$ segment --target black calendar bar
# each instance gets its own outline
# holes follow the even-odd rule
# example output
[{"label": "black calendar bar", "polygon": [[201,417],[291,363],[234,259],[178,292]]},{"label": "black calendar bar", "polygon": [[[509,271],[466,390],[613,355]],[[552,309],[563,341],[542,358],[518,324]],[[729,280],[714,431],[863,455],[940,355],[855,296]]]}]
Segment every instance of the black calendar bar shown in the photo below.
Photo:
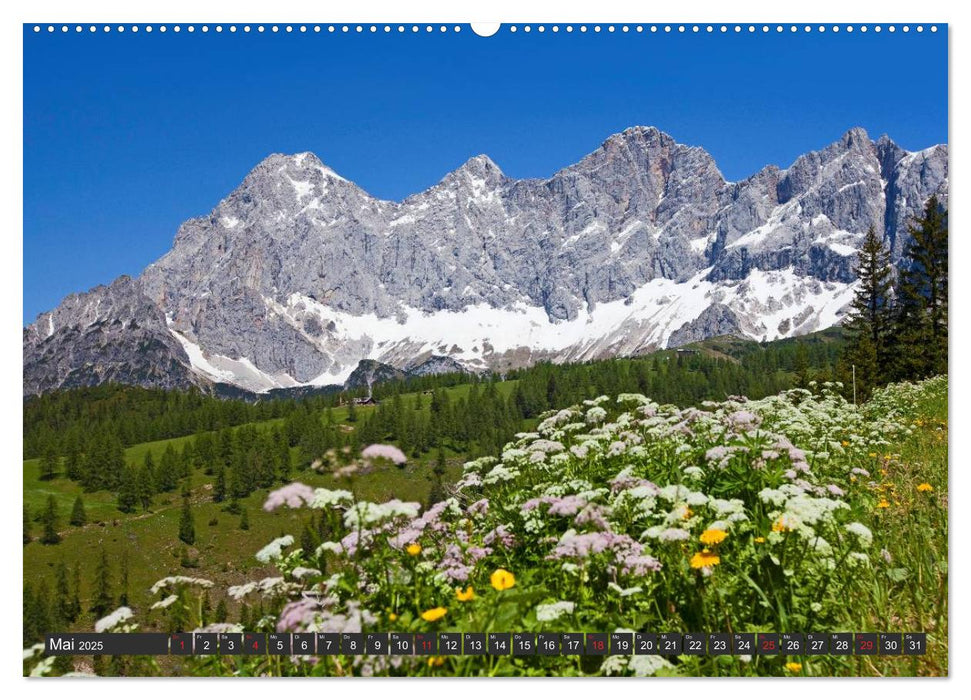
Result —
[{"label": "black calendar bar", "polygon": [[282,656],[385,655],[601,656],[612,655],[762,655],[766,656],[851,655],[893,656],[926,654],[927,633],[704,633],[700,632],[564,633],[491,632],[487,633],[430,632],[414,633],[246,633],[68,633],[47,635],[44,652],[49,655],[271,655]]},{"label": "black calendar bar", "polygon": [[45,643],[45,653],[52,656],[73,655],[165,655],[169,653],[169,635],[162,633],[64,633],[47,635]]}]

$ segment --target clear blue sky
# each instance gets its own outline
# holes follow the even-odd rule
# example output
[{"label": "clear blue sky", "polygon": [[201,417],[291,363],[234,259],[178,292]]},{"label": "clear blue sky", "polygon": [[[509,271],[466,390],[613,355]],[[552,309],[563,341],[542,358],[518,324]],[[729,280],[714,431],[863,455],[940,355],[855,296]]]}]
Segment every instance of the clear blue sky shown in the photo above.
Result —
[{"label": "clear blue sky", "polygon": [[36,33],[24,27],[24,318],[26,323],[67,295],[126,274],[135,275],[169,249],[180,222],[207,213],[263,158],[271,152],[314,151],[326,164],[378,197],[399,199],[432,185],[471,156],[485,152],[511,177],[544,177],[584,156],[611,134],[636,124],[657,126],[682,142],[707,148],[728,179],[742,179],[770,162],[785,167],[799,154],[835,141],[849,126],[864,126],[874,139],[884,131],[909,150],[947,141],[947,32],[874,33],[720,34],[522,33],[477,37],[465,26],[460,34],[252,33]]}]

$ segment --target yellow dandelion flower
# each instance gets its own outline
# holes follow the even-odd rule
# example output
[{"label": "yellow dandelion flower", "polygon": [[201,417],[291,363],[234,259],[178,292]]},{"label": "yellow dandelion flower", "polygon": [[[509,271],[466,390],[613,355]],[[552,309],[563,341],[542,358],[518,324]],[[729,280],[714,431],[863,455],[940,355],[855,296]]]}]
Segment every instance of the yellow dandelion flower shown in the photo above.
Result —
[{"label": "yellow dandelion flower", "polygon": [[429,667],[439,667],[443,665],[445,660],[443,656],[434,656],[429,658],[427,663]]},{"label": "yellow dandelion flower", "polygon": [[766,537],[760,536],[755,538],[754,537],[754,542],[757,543],[763,543],[766,541]]},{"label": "yellow dandelion flower", "polygon": [[870,452],[869,455],[869,457],[873,458],[877,457],[877,453],[875,452]]},{"label": "yellow dandelion flower", "polygon": [[843,440],[841,443],[842,446],[845,447],[849,446],[849,442],[847,440]]},{"label": "yellow dandelion flower", "polygon": [[695,553],[690,560],[690,567],[696,569],[700,569],[708,567],[712,567],[720,563],[720,557],[716,554],[712,553],[707,549],[705,549],[700,552]]},{"label": "yellow dandelion flower", "polygon": [[877,505],[877,508],[884,509],[889,508],[890,504],[886,499],[882,499]]},{"label": "yellow dandelion flower", "polygon": [[707,529],[700,535],[699,539],[701,543],[709,546],[716,545],[724,541],[728,537],[728,533],[720,529]]},{"label": "yellow dandelion flower", "polygon": [[417,543],[412,543],[406,547],[406,552],[412,556],[416,556],[421,553],[422,549],[421,545]]},{"label": "yellow dandelion flower", "polygon": [[793,673],[797,673],[801,672],[802,668],[802,664],[798,662],[789,662],[785,664],[785,668],[789,671]]},{"label": "yellow dandelion flower", "polygon": [[456,598],[460,601],[465,602],[473,600],[475,596],[474,591],[472,586],[468,586],[464,591],[459,587],[455,588]]},{"label": "yellow dandelion flower", "polygon": [[447,612],[447,608],[441,607],[435,607],[421,613],[421,618],[428,622],[435,622],[445,616]]},{"label": "yellow dandelion flower", "polygon": [[683,512],[682,518],[686,520],[687,519],[691,518],[694,514],[690,507],[685,507],[684,514]]},{"label": "yellow dandelion flower", "polygon": [[851,475],[850,478],[851,483],[855,483],[857,481],[857,477],[855,475]]},{"label": "yellow dandelion flower", "polygon": [[490,582],[493,588],[499,591],[510,589],[515,585],[515,576],[510,572],[501,568],[494,571],[490,577]]},{"label": "yellow dandelion flower", "polygon": [[398,618],[398,617],[395,613],[391,612],[392,613],[389,613],[387,617],[390,622],[395,622]]},{"label": "yellow dandelion flower", "polygon": [[917,490],[920,492],[931,492],[935,489],[928,483],[924,482],[917,486]]},{"label": "yellow dandelion flower", "polygon": [[788,529],[786,523],[780,518],[774,522],[772,526],[772,532],[784,532]]}]

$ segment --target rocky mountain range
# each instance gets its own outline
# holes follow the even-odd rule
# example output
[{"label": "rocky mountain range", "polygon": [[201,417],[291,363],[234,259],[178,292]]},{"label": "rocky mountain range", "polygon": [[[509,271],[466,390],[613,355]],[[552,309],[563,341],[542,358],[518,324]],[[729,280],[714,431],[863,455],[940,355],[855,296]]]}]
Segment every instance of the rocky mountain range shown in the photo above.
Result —
[{"label": "rocky mountain range", "polygon": [[905,249],[908,225],[933,193],[948,201],[948,149],[945,144],[910,153],[885,136],[873,142],[862,128],[853,128],[829,146],[802,156],[786,169],[770,165],[741,182],[726,182],[712,157],[700,147],[682,145],[654,127],[634,127],[612,136],[587,157],[545,179],[512,179],[485,155],[474,157],[429,189],[398,202],[377,199],[333,171],[312,153],[267,156],[209,215],[189,220],[178,229],[172,249],[136,278],[125,277],[68,298],[23,330],[24,395],[60,388],[111,382],[168,387],[227,384],[251,391],[343,384],[365,358],[407,371],[502,370],[546,359],[559,362],[636,354],[729,333],[762,340],[802,334],[837,324],[853,294],[855,254],[868,227],[877,229],[898,261]]}]

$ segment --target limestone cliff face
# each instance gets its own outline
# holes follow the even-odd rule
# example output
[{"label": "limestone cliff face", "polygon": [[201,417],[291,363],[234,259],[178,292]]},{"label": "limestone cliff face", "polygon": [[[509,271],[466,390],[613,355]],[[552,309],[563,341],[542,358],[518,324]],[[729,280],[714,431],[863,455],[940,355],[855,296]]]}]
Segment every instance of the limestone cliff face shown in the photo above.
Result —
[{"label": "limestone cliff face", "polygon": [[883,235],[897,260],[903,254],[908,225],[932,193],[948,200],[948,153],[945,144],[910,154],[885,137],[873,143],[862,129],[852,129],[833,145],[800,157],[785,171],[771,165],[742,182],[727,182],[704,149],[680,144],[653,127],[634,127],[607,139],[595,152],[544,180],[511,180],[487,156],[474,157],[431,188],[397,203],[378,199],[336,174],[311,153],[268,156],[207,216],[189,220],[179,228],[172,250],[133,280],[126,278],[68,299],[24,330],[24,390],[28,395],[59,387],[114,381],[163,387],[219,381],[258,391],[279,387],[343,382],[363,358],[409,368],[432,356],[452,359],[442,367],[505,368],[542,359],[571,360],[633,353],[730,331],[762,339],[805,332],[836,322],[852,281],[856,250],[870,225]]}]

